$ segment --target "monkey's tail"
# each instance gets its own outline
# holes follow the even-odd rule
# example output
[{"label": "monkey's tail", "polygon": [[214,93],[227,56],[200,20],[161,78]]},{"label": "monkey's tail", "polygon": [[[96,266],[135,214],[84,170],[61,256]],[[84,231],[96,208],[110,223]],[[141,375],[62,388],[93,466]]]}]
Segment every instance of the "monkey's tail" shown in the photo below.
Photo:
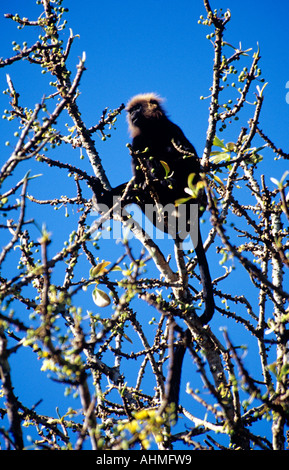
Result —
[{"label": "monkey's tail", "polygon": [[201,279],[201,281],[203,288],[203,296],[205,303],[205,310],[200,319],[203,325],[207,324],[212,318],[214,313],[215,307],[214,297],[211,277],[209,268],[205,252],[203,245],[200,228],[198,225],[198,243],[195,249],[198,261]]}]

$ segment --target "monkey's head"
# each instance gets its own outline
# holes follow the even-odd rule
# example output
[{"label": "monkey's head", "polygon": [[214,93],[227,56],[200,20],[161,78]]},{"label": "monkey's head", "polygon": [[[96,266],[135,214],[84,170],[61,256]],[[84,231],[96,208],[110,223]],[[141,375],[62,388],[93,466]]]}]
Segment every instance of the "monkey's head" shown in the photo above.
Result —
[{"label": "monkey's head", "polygon": [[148,93],[146,94],[140,94],[133,97],[128,103],[126,107],[128,114],[128,121],[130,133],[134,137],[146,131],[150,132],[151,129],[156,129],[157,124],[164,119],[167,119],[166,114],[162,106],[163,99],[157,95],[153,93]]}]

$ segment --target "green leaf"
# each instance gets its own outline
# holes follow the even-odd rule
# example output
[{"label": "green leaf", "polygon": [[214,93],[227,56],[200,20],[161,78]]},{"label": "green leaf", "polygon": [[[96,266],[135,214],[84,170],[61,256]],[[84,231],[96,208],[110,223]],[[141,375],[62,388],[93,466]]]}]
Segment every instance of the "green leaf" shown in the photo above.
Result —
[{"label": "green leaf", "polygon": [[270,179],[274,184],[278,186],[278,189],[282,189],[283,187],[283,185],[284,181],[289,173],[289,171],[285,171],[285,172],[281,178],[281,180],[279,181],[275,178],[271,177]]},{"label": "green leaf", "polygon": [[111,263],[108,261],[102,261],[96,266],[90,269],[90,276],[94,278],[97,277],[101,276],[107,272],[107,271],[106,267]]},{"label": "green leaf", "polygon": [[165,177],[167,178],[170,172],[170,168],[168,164],[164,161],[160,161],[160,162],[162,165],[165,171],[166,175]]},{"label": "green leaf", "polygon": [[175,205],[178,206],[187,202],[193,198],[191,197],[187,197],[189,198],[182,198],[178,199],[175,201]]},{"label": "green leaf", "polygon": [[279,185],[279,181],[275,178],[271,177],[270,180],[275,184],[278,186]]},{"label": "green leaf", "polygon": [[[229,161],[231,157],[230,153],[226,151],[218,151],[220,152],[212,152],[211,155],[211,162],[216,164],[221,162],[224,161]],[[212,155],[214,153],[213,157]]]},{"label": "green leaf", "polygon": [[123,337],[132,344],[133,344],[133,342],[123,331],[122,336]]},{"label": "green leaf", "polygon": [[215,136],[213,141],[213,145],[217,147],[219,147],[225,149],[226,149],[226,145],[225,147],[223,140],[221,140],[216,136]]},{"label": "green leaf", "polygon": [[195,176],[195,173],[190,173],[188,177],[188,187],[191,189],[193,189],[193,180]]},{"label": "green leaf", "polygon": [[92,297],[95,304],[99,307],[105,307],[109,305],[110,305],[111,301],[107,293],[95,287],[92,293]]},{"label": "green leaf", "polygon": [[122,268],[121,267],[117,265],[117,266],[114,267],[110,270],[113,271],[122,271]]},{"label": "green leaf", "polygon": [[256,87],[260,97],[264,96],[263,95],[263,92],[265,88],[268,84],[268,82],[266,82],[263,86],[261,90],[258,84],[257,87]]},{"label": "green leaf", "polygon": [[285,172],[282,177],[280,181],[280,182],[282,185],[283,187],[283,183],[285,179],[289,173],[289,171],[285,171]]},{"label": "green leaf", "polygon": [[289,371],[289,364],[284,364],[281,368],[278,378],[280,381],[284,376],[288,375]]},{"label": "green leaf", "polygon": [[231,152],[235,152],[236,148],[236,146],[234,142],[228,142],[226,146],[227,149]]},{"label": "green leaf", "polygon": [[217,175],[212,175],[212,178],[222,186],[224,187],[224,183],[223,182]]}]

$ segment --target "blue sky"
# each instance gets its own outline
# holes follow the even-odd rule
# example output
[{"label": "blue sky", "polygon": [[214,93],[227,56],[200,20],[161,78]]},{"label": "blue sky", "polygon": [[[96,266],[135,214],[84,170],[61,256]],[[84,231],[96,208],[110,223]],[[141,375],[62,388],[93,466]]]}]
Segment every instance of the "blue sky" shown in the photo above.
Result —
[{"label": "blue sky", "polygon": [[[69,12],[66,16],[68,25],[79,38],[74,41],[69,63],[73,72],[80,56],[85,50],[87,70],[82,79],[81,85],[82,93],[80,104],[83,115],[89,124],[98,120],[104,107],[116,108],[122,102],[126,103],[131,96],[139,92],[154,91],[166,98],[166,107],[172,119],[179,124],[201,154],[204,145],[209,101],[200,101],[200,95],[208,96],[211,83],[213,50],[212,45],[204,38],[211,30],[207,27],[197,24],[200,15],[205,13],[202,0],[187,1],[157,0],[135,2],[131,0],[122,1],[114,0],[108,2],[86,1],[81,9],[78,1],[70,0],[68,4]],[[262,117],[262,124],[279,146],[286,146],[289,120],[285,86],[289,78],[287,14],[289,7],[284,0],[276,0],[273,7],[270,1],[247,1],[228,0],[212,2],[212,6],[231,10],[232,18],[227,27],[226,40],[236,47],[241,42],[243,47],[256,49],[259,42],[262,57],[261,66],[263,75],[268,83]],[[109,145],[99,147],[112,184],[122,182],[131,168],[125,145],[129,138],[123,115]],[[4,58],[12,53],[11,43],[14,38],[20,42],[30,36],[35,38],[35,32],[28,29],[17,31],[13,22],[4,19],[2,13],[15,11],[24,16],[35,18],[41,8],[31,0],[24,2],[17,0],[9,1],[3,0],[0,7],[0,20],[2,35],[5,40],[0,52]],[[25,102],[29,101],[32,106],[43,92],[43,85],[48,79],[33,73],[26,63],[26,74],[19,73],[21,64],[9,70]],[[121,168],[115,165],[111,149],[116,147],[122,162]],[[2,68],[0,77],[2,88],[6,87],[5,72]],[[6,99],[2,105],[6,108]],[[64,39],[68,36],[65,30]]]},{"label": "blue sky", "polygon": [[[208,118],[209,100],[200,100],[200,96],[208,96],[212,78],[213,46],[205,37],[212,30],[197,23],[199,18],[205,11],[202,0],[147,0],[133,0],[88,1],[70,0],[62,5],[69,8],[66,18],[74,34],[80,34],[73,44],[69,61],[70,68],[75,74],[78,58],[86,51],[86,71],[82,78],[79,103],[84,121],[90,126],[98,122],[105,107],[116,108],[136,93],[154,91],[166,98],[165,106],[172,120],[180,125],[201,156],[205,141]],[[288,27],[289,3],[284,0],[275,0],[273,6],[271,0],[244,1],[230,0],[211,0],[212,8],[230,9],[232,17],[225,34],[226,41],[237,47],[241,41],[243,49],[260,47],[262,75],[268,83],[260,123],[260,128],[280,147],[288,152],[289,116],[289,105],[286,101],[286,84],[289,79],[289,32]],[[113,187],[130,178],[130,159],[126,144],[129,140],[124,112],[118,119],[116,128],[110,140],[104,143],[96,137],[96,146]],[[11,20],[4,19],[4,13],[17,13],[30,19],[36,19],[42,9],[32,0],[2,0],[0,7],[0,24],[2,39],[0,55],[4,58],[14,54],[12,50],[12,41],[32,43],[40,32],[28,28],[18,31]],[[44,93],[50,93],[49,79],[27,63],[18,63],[6,69],[0,69],[0,91],[7,87],[5,75],[8,71],[21,98],[21,104],[33,107],[42,97]],[[31,193],[39,198],[58,197],[61,184],[61,195],[74,190],[74,186],[63,184],[62,174],[56,172],[47,186],[41,179],[32,184]],[[37,214],[39,223],[48,222],[48,228],[60,238],[60,245],[73,225],[63,226],[63,217],[57,214],[47,221],[45,213],[39,210]],[[3,119],[0,123],[1,129],[1,161],[9,157],[9,149],[3,145],[8,139],[13,146],[15,125],[9,126]],[[80,161],[78,152],[62,146],[58,158],[64,161],[69,161],[91,172],[88,160]],[[28,405],[41,398],[32,367],[26,379]],[[274,166],[264,158],[262,171],[269,177],[280,178],[288,166],[284,162]],[[57,386],[51,385],[51,403],[46,399],[43,412],[54,413],[55,397]],[[233,128],[221,137],[229,141],[237,138],[241,124],[237,129]],[[22,386],[21,361],[15,376],[16,386]],[[7,96],[0,94],[1,115],[8,106]],[[109,243],[103,247],[103,259],[111,253],[112,247]],[[63,40],[67,39],[68,29],[63,32]],[[44,171],[34,168],[34,174]],[[250,66],[250,57],[245,64]]]}]

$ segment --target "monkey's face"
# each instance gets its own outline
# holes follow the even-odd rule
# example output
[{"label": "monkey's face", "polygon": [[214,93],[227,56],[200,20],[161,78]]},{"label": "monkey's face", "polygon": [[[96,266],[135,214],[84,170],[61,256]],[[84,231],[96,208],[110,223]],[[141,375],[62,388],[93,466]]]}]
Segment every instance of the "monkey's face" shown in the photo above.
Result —
[{"label": "monkey's face", "polygon": [[133,106],[128,110],[129,114],[129,119],[133,125],[141,128],[147,125],[151,122],[159,119],[162,114],[162,110],[161,110],[157,101],[155,100],[148,101],[140,101]]},{"label": "monkey's face", "polygon": [[161,100],[157,96],[153,94],[147,94],[143,95],[138,95],[133,98],[130,101],[127,106],[129,127],[132,134],[134,136],[142,132],[148,131],[155,126],[157,122],[165,116],[165,114],[160,104]]}]

